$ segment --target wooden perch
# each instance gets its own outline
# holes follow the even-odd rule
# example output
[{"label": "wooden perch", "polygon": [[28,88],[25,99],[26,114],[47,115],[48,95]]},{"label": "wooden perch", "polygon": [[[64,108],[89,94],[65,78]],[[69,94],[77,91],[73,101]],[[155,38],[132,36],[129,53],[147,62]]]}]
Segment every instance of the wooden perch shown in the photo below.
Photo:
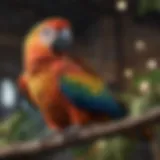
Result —
[{"label": "wooden perch", "polygon": [[53,138],[48,141],[45,142],[41,140],[34,141],[14,144],[7,147],[6,148],[4,147],[0,149],[0,160],[10,160],[17,159],[15,160],[22,159],[29,159],[27,158],[37,159],[36,157],[42,156],[42,155],[54,153],[64,148],[82,144],[83,143],[85,143],[93,141],[100,137],[107,136],[112,136],[118,134],[124,134],[128,132],[142,127],[143,126],[150,125],[154,123],[158,123],[160,120],[160,108],[156,108],[146,113],[145,115],[134,118],[129,117],[124,119],[117,122],[114,122],[102,124],[93,125],[86,127],[83,128],[79,131],[78,132],[76,137],[75,137],[71,140],[65,138],[65,135],[61,134],[53,136]]}]

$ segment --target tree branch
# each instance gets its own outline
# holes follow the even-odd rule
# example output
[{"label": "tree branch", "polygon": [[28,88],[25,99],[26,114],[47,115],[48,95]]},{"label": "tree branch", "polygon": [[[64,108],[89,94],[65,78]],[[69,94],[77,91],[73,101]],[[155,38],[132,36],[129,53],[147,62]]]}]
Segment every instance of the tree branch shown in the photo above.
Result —
[{"label": "tree branch", "polygon": [[16,159],[16,160],[20,159],[29,158],[35,158],[47,154],[56,152],[67,147],[78,145],[85,143],[91,142],[100,137],[108,136],[112,136],[118,134],[124,134],[128,132],[129,131],[133,131],[144,126],[153,124],[154,123],[158,123],[160,120],[160,108],[156,108],[152,110],[151,110],[144,115],[136,118],[133,118],[129,117],[119,121],[109,123],[92,125],[87,127],[82,128],[79,132],[78,130],[76,137],[71,140],[72,139],[66,139],[64,134],[55,135],[53,138],[48,141],[43,142],[39,140],[35,141],[14,144],[9,146],[5,148],[0,149],[0,160],[10,160]]}]

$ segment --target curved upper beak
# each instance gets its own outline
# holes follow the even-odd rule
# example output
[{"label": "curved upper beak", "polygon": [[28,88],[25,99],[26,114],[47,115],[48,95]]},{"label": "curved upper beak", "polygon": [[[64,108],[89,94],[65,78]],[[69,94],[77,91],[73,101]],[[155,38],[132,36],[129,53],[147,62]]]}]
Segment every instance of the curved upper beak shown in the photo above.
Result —
[{"label": "curved upper beak", "polygon": [[62,30],[61,32],[60,30],[56,39],[53,43],[52,46],[54,49],[55,50],[59,52],[64,51],[66,51],[70,49],[73,43],[73,37],[70,31],[66,30]]}]

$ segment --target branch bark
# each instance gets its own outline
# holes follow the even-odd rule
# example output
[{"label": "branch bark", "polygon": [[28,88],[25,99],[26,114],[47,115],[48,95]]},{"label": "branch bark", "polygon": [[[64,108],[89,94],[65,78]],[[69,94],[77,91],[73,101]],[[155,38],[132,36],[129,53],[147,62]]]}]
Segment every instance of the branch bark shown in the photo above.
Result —
[{"label": "branch bark", "polygon": [[100,137],[109,136],[113,136],[117,134],[124,134],[128,132],[129,131],[133,131],[147,125],[147,126],[160,121],[160,108],[156,108],[152,110],[151,110],[144,115],[143,116],[135,117],[129,117],[115,122],[100,124],[91,125],[87,127],[82,128],[73,139],[66,139],[64,134],[55,135],[53,138],[48,141],[43,141],[37,140],[29,142],[13,144],[8,146],[5,148],[1,148],[0,151],[0,160],[26,159],[27,158],[35,159],[40,156],[56,152],[59,150],[69,147],[79,145],[85,143],[91,142],[99,138]]}]

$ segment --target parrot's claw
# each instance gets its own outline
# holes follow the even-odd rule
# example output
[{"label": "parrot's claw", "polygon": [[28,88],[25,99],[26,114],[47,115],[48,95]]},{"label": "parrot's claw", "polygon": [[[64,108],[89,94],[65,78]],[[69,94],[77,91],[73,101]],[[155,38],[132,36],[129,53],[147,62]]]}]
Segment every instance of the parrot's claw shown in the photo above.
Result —
[{"label": "parrot's claw", "polygon": [[76,139],[77,136],[81,127],[77,125],[73,125],[75,126],[72,126],[66,129],[64,133],[64,138],[68,140],[71,140]]}]

